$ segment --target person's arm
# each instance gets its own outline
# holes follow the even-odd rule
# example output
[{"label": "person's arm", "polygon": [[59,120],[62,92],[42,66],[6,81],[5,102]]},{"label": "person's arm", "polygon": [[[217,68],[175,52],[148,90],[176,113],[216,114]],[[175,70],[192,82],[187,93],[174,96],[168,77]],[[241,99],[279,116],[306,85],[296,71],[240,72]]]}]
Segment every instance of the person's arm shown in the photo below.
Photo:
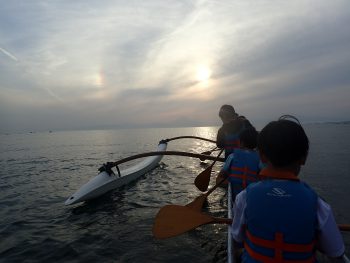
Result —
[{"label": "person's arm", "polygon": [[236,197],[235,202],[233,208],[233,213],[234,217],[232,223],[232,236],[234,240],[238,243],[242,243],[244,239],[244,228],[245,220],[244,213],[246,206],[246,190],[241,191]]},{"label": "person's arm", "polygon": [[345,248],[343,239],[339,229],[337,225],[331,208],[329,204],[324,201],[320,198],[318,198],[318,202],[317,217],[319,226],[318,239],[318,249],[329,257],[334,258],[338,258],[342,257],[345,251]]},{"label": "person's arm", "polygon": [[221,128],[218,130],[216,142],[217,147],[222,148],[224,148],[225,144],[225,136],[223,130],[223,128]]},{"label": "person's arm", "polygon": [[228,155],[227,159],[226,159],[224,164],[221,170],[221,171],[225,173],[229,172],[230,167],[232,162],[233,162],[234,158],[235,158],[234,153],[232,153]]},{"label": "person's arm", "polygon": [[234,157],[234,152],[227,157],[227,158],[224,164],[216,178],[216,183],[219,183],[222,179],[226,178],[226,179],[225,183],[229,183],[229,171],[231,164],[232,160]]}]

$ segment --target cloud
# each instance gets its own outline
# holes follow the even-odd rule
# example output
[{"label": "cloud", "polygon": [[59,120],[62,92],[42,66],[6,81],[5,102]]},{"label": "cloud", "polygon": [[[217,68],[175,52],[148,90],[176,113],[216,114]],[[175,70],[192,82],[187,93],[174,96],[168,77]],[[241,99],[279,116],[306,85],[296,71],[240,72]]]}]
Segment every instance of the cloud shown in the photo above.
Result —
[{"label": "cloud", "polygon": [[[217,110],[224,103],[234,104],[237,111],[252,119],[268,119],[280,110],[289,113],[297,112],[307,119],[337,119],[349,116],[350,110],[342,98],[350,95],[348,69],[350,65],[350,33],[347,28],[350,21],[350,5],[348,1],[260,1],[253,4],[246,1],[126,1],[89,1],[56,1],[31,3],[16,1],[6,2],[0,11],[0,87],[3,129],[33,129],[29,122],[24,122],[28,117],[40,127],[58,124],[67,129],[75,127],[97,127],[114,123],[127,126],[168,125],[218,125]],[[211,69],[212,77],[205,86],[196,79],[197,65],[204,65]],[[332,108],[323,108],[318,105],[328,99],[339,106]]]},{"label": "cloud", "polygon": [[4,49],[0,47],[0,51],[4,54],[10,58],[15,61],[18,61],[18,59],[12,54]]}]

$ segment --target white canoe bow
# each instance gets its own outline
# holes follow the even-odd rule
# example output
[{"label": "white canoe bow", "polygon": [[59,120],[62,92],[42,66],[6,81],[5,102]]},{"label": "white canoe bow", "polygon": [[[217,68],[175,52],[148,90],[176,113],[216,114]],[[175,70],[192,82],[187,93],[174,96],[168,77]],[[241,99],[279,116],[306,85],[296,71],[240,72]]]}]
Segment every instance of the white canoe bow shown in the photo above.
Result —
[{"label": "white canoe bow", "polygon": [[[104,171],[99,173],[99,174],[90,180],[79,189],[65,201],[65,205],[70,205],[89,200],[95,198],[104,194],[112,190],[125,185],[135,180],[146,173],[155,168],[163,157],[163,155],[159,155],[155,156],[150,156],[146,158],[141,162],[135,165],[124,170],[120,170],[120,175],[111,174],[111,175]],[[167,146],[166,142],[161,141],[158,146],[157,151],[166,151]]]}]

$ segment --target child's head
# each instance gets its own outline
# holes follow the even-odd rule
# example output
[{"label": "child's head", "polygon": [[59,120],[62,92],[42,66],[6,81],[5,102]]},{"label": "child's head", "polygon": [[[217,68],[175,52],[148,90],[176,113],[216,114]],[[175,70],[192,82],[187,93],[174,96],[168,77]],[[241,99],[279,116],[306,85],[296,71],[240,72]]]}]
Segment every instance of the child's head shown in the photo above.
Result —
[{"label": "child's head", "polygon": [[258,148],[261,156],[266,158],[273,166],[280,168],[286,167],[292,165],[302,165],[305,163],[309,148],[309,140],[304,130],[300,124],[290,120],[284,119],[282,117],[277,121],[271,122],[262,129],[258,137]]},{"label": "child's head", "polygon": [[240,143],[241,147],[247,148],[250,149],[254,149],[257,147],[257,143],[258,133],[254,127],[249,127],[249,128],[244,130],[240,135]]},{"label": "child's head", "polygon": [[236,117],[237,115],[235,111],[233,106],[229,105],[222,105],[219,112],[219,116],[222,120],[225,124],[225,122],[230,120]]}]

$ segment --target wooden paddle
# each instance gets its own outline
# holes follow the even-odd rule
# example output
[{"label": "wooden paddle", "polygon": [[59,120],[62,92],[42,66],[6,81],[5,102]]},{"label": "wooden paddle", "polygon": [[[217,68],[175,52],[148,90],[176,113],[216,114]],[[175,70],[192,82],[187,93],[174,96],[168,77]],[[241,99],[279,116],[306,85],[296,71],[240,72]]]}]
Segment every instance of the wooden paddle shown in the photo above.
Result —
[{"label": "wooden paddle", "polygon": [[210,215],[200,213],[201,210],[205,201],[209,195],[227,179],[227,176],[226,176],[206,193],[199,196],[194,200],[190,203],[185,206],[175,205],[168,205],[161,208],[158,213],[156,217],[155,222],[153,229],[153,233],[156,238],[165,238],[175,236],[181,234],[197,227],[204,224],[215,223],[225,223],[230,224],[232,220],[224,218],[217,218],[209,216]]},{"label": "wooden paddle", "polygon": [[[208,215],[194,210],[189,207],[185,206],[175,205],[166,205],[160,209],[156,216],[155,223],[152,230],[154,236],[158,239],[163,239],[173,237],[184,233],[206,224],[210,224],[214,223],[221,224],[231,224],[233,219],[225,218],[219,218]],[[341,231],[350,231],[350,225],[338,225]]]},{"label": "wooden paddle", "polygon": [[226,176],[221,180],[206,193],[201,195],[197,197],[190,203],[185,206],[188,207],[196,211],[200,212],[202,209],[204,203],[209,195],[218,187],[227,179],[227,176]]},{"label": "wooden paddle", "polygon": [[342,231],[350,231],[350,225],[346,224],[338,224],[339,229]]},{"label": "wooden paddle", "polygon": [[207,190],[210,180],[211,172],[214,165],[219,158],[224,149],[222,149],[212,164],[203,171],[195,178],[194,183],[199,190],[203,192],[204,192]]},{"label": "wooden paddle", "polygon": [[159,239],[163,239],[179,235],[196,228],[202,225],[213,223],[221,223],[231,224],[233,220],[226,218],[218,218],[210,216],[211,215],[201,213],[190,208],[191,207],[176,205],[166,205],[160,209],[155,219],[155,223],[152,230],[154,236]]}]

